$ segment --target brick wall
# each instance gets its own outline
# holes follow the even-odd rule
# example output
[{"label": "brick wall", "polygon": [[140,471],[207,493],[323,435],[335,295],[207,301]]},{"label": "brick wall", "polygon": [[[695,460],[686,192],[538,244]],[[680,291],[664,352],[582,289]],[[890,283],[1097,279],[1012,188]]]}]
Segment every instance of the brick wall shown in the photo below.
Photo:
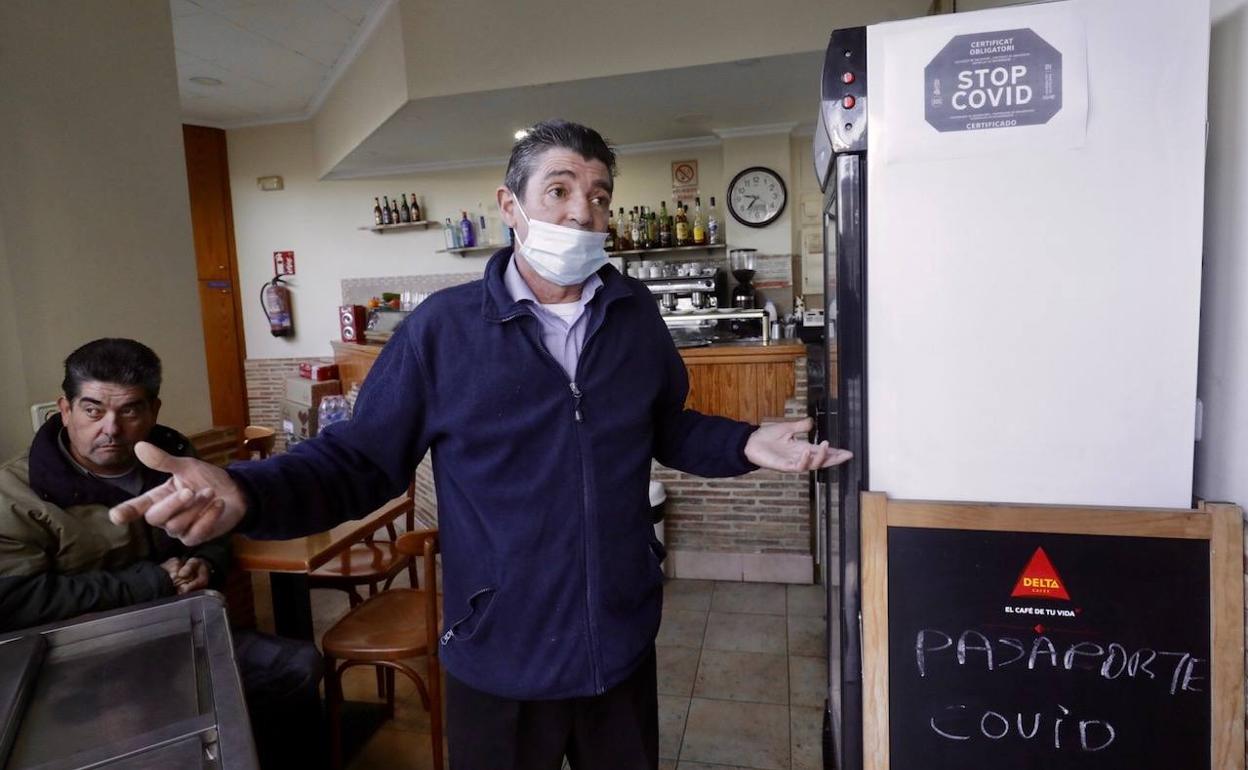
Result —
[{"label": "brick wall", "polygon": [[277,359],[249,359],[245,361],[245,372],[250,424],[269,427],[277,431],[276,451],[284,451],[286,442],[282,429],[280,414],[281,404],[285,397],[285,378],[298,375],[298,367],[301,362],[322,363],[333,363],[333,358],[281,358]]},{"label": "brick wall", "polygon": [[[704,479],[667,468],[655,462],[651,478],[664,483],[667,492],[666,537],[669,548],[680,550],[755,553],[811,554],[811,541],[809,480],[807,474],[786,474],[773,471],[759,471],[731,479]],[[785,418],[800,419],[806,415],[806,359],[796,361],[796,386],[794,396],[785,403]]]}]

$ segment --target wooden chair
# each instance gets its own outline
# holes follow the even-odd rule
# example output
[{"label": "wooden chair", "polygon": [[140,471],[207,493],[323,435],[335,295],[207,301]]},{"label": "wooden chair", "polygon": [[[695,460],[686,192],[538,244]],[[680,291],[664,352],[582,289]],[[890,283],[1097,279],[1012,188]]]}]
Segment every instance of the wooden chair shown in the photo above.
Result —
[{"label": "wooden chair", "polygon": [[[325,657],[325,688],[331,735],[331,768],[342,768],[341,711],[343,701],[342,674],[357,665],[385,667],[386,678],[385,695],[388,719],[394,716],[395,671],[401,672],[415,683],[423,705],[430,714],[433,767],[443,769],[441,673],[438,656],[439,607],[436,557],[439,552],[437,530],[404,533],[395,543],[399,551],[410,558],[421,556],[423,560],[423,589],[389,589],[372,596],[351,610],[323,635],[322,646]],[[403,660],[422,656],[427,660],[425,680]]]},{"label": "wooden chair", "polygon": [[[368,586],[370,597],[377,594],[379,585],[388,590],[395,578],[406,569],[411,587],[417,587],[416,565],[414,557],[401,553],[397,547],[398,534],[395,522],[397,515],[384,526],[389,539],[378,539],[376,533],[370,533],[360,542],[354,544],[337,558],[312,571],[309,576],[309,587],[341,590],[347,593],[350,607],[354,608],[364,601],[358,590],[362,586]],[[415,530],[415,483],[409,485],[406,500],[397,513],[404,516],[406,531]]]},{"label": "wooden chair", "polygon": [[272,427],[249,425],[243,429],[243,444],[248,460],[254,454],[258,454],[259,459],[266,459],[272,453],[276,439],[276,432]]},{"label": "wooden chair", "polygon": [[[398,533],[393,518],[384,527],[389,539],[378,539],[375,532],[369,534],[346,550],[337,558],[312,571],[308,581],[309,589],[334,589],[346,592],[351,609],[359,606],[364,600],[358,589],[367,585],[369,597],[377,595],[379,586],[388,590],[399,574],[406,569],[411,587],[417,586],[415,557],[400,553],[397,547]],[[414,481],[408,488],[407,499],[400,510],[405,519],[406,531],[415,530]],[[378,696],[385,696],[385,684],[383,669],[379,667],[377,673]]]}]

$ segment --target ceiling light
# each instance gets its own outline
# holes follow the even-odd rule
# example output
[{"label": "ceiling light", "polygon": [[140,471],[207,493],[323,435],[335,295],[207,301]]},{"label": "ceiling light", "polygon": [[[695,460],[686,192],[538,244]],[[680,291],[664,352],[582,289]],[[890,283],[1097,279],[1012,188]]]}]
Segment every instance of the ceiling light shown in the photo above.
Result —
[{"label": "ceiling light", "polygon": [[529,133],[529,129],[520,129],[515,131],[513,135],[515,140],[518,141],[524,139]]},{"label": "ceiling light", "polygon": [[194,76],[189,78],[190,82],[198,85],[207,86],[219,86],[223,84],[222,80],[213,77],[205,76]]}]

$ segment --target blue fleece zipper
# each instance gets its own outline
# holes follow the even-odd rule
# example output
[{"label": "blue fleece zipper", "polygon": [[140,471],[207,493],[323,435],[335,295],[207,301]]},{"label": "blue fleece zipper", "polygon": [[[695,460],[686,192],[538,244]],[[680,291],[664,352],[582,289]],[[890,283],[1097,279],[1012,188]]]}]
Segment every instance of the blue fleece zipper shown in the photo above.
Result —
[{"label": "blue fleece zipper", "polygon": [[[590,476],[583,433],[581,429],[584,419],[580,404],[583,394],[576,381],[579,376],[580,366],[591,341],[602,324],[600,316],[599,322],[592,327],[582,347],[573,377],[568,382],[573,401],[574,426],[581,463],[583,502],[583,541],[586,591],[585,598],[585,618],[587,637],[590,649],[590,666],[594,681],[594,690],[597,695],[605,692],[601,672],[601,653],[598,643],[593,607],[594,581],[594,571],[590,566],[592,547],[590,530],[593,526],[592,506],[589,485]],[[534,338],[530,335],[530,341],[542,352],[563,378],[567,379],[567,375],[562,366],[542,343],[539,336]],[[524,310],[502,318],[502,322],[512,321],[522,315],[527,315],[538,321],[531,311]],[[528,336],[527,330],[522,332]]]}]

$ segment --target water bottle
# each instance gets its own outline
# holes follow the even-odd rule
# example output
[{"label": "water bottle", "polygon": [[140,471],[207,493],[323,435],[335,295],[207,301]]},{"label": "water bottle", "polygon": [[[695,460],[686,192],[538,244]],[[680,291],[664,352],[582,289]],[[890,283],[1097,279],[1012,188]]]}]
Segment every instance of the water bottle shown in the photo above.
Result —
[{"label": "water bottle", "polygon": [[318,410],[318,432],[335,423],[342,422],[350,418],[350,407],[343,395],[325,396],[321,401]]}]

